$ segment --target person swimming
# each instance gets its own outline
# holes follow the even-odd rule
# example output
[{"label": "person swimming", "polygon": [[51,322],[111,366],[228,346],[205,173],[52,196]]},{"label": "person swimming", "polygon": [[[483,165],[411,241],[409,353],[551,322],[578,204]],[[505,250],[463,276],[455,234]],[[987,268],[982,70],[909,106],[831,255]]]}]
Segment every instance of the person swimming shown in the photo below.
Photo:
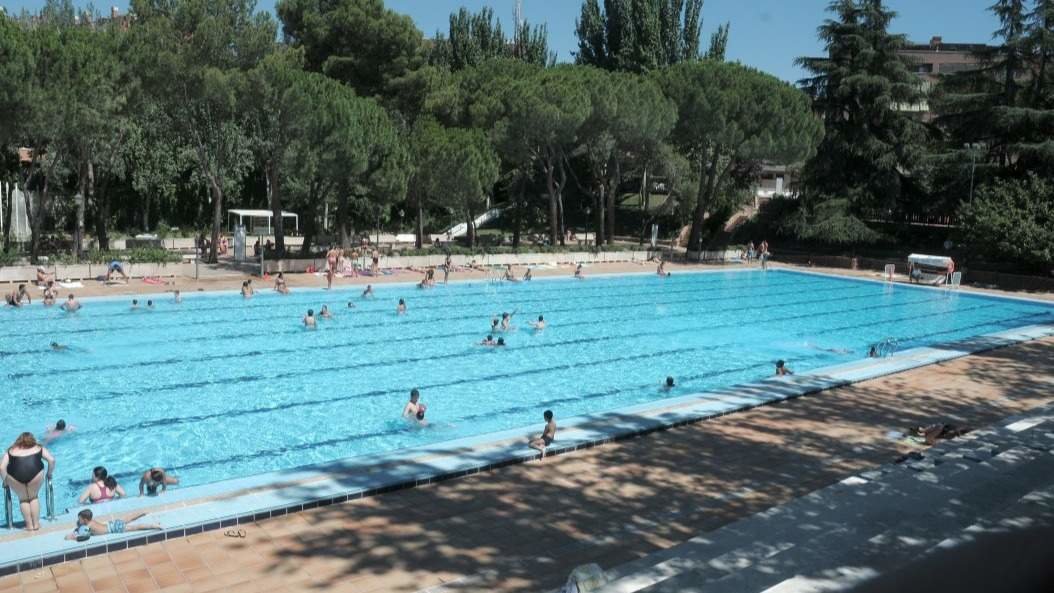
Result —
[{"label": "person swimming", "polygon": [[282,272],[279,272],[275,278],[274,289],[277,292],[284,295],[289,293],[289,289],[283,274]]},{"label": "person swimming", "polygon": [[59,438],[75,431],[76,427],[72,425],[68,425],[64,419],[59,419],[54,425],[46,429],[43,440],[45,445]]},{"label": "person swimming", "polygon": [[512,317],[519,311],[515,309],[512,314],[502,312],[501,326],[501,330],[506,332],[512,330],[511,321]]},{"label": "person swimming", "polygon": [[252,297],[254,293],[250,281],[243,281],[241,289],[241,294],[243,298],[247,299]]},{"label": "person swimming", "polygon": [[349,301],[347,303],[347,308],[350,309],[356,308],[356,306],[353,302]]},{"label": "person swimming", "polygon": [[779,376],[792,375],[794,374],[790,369],[786,367],[784,360],[778,360],[776,364],[776,375]]},{"label": "person swimming", "polygon": [[669,391],[675,388],[675,382],[673,376],[668,376],[665,381],[662,387],[663,391]]},{"label": "person swimming", "polygon": [[146,308],[149,310],[153,310],[154,308],[154,304],[152,300],[148,300],[146,304]]},{"label": "person swimming", "polygon": [[131,310],[138,310],[139,308],[139,303],[137,299],[133,299],[132,302],[131,306]]},{"label": "person swimming", "polygon": [[485,339],[483,339],[480,343],[480,345],[487,346],[492,346],[496,343],[492,335],[487,335]]},{"label": "person swimming", "polygon": [[315,328],[317,324],[313,309],[309,309],[306,314],[303,318],[303,323],[305,327],[310,328]]},{"label": "person swimming", "polygon": [[167,485],[179,485],[179,479],[169,475],[162,467],[153,467],[142,474],[139,485],[139,495],[144,497],[144,493],[152,496],[160,494],[167,490]]},{"label": "person swimming", "polygon": [[366,288],[363,292],[361,296],[361,298],[370,298],[374,296],[374,292],[372,287],[373,286],[368,284]]},{"label": "person swimming", "polygon": [[53,340],[50,344],[51,351],[60,352],[68,351],[70,348],[69,346],[59,343]]},{"label": "person swimming", "polygon": [[420,393],[417,388],[413,388],[410,393],[409,400],[405,405],[401,416],[407,420],[416,418],[417,414],[421,411],[423,404],[419,403],[420,397]]},{"label": "person swimming", "polygon": [[500,337],[499,337],[494,345],[496,347],[505,347],[506,345],[504,338]]},{"label": "person swimming", "polygon": [[537,331],[544,330],[546,326],[546,323],[543,316],[539,315],[537,321],[532,323],[533,329]]},{"label": "person swimming", "polygon": [[327,305],[323,304],[320,310],[319,316],[323,319],[332,319],[332,315],[329,310]]},{"label": "person swimming", "polygon": [[490,331],[493,333],[497,333],[500,329],[500,320],[496,317],[492,317],[491,326]]},{"label": "person swimming", "polygon": [[397,310],[397,315],[403,315],[406,313],[407,309],[404,299],[399,299]]}]

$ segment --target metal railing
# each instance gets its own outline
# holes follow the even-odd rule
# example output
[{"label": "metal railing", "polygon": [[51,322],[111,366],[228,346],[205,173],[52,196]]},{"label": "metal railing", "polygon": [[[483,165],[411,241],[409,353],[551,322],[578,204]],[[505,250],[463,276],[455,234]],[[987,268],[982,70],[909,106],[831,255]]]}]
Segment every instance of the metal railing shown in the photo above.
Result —
[{"label": "metal railing", "polygon": [[[51,521],[55,521],[55,507],[53,481],[51,477],[47,475],[45,483],[45,496],[46,520]],[[14,519],[13,498],[10,487],[5,483],[3,487],[4,495],[4,502],[5,524],[7,529],[13,529],[14,523]]]}]

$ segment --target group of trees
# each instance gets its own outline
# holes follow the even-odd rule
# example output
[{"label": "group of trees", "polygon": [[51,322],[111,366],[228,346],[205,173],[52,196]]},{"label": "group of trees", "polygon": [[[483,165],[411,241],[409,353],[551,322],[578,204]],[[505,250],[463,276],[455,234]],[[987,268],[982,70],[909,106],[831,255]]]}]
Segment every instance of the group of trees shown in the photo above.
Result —
[{"label": "group of trees", "polygon": [[[515,246],[527,232],[561,244],[570,219],[589,226],[600,244],[614,241],[625,194],[639,192],[638,231],[658,216],[689,226],[688,248],[700,250],[740,207],[763,161],[804,165],[797,200],[782,204],[773,231],[804,241],[858,245],[883,238],[868,218],[876,212],[957,212],[974,247],[1039,265],[1049,264],[1054,158],[1054,0],[998,0],[992,8],[1001,21],[997,44],[980,53],[981,68],[946,77],[933,89],[925,89],[902,53],[905,37],[889,33],[895,15],[879,0],[832,0],[831,17],[818,28],[826,55],[799,61],[811,75],[796,88],[766,74],[723,60],[730,26],[718,26],[705,50],[700,45],[703,0],[583,0],[576,26],[578,45],[574,64],[556,64],[545,27],[517,21],[508,35],[491,10],[454,12],[447,31],[426,39],[408,17],[387,9],[382,0],[278,0],[274,15],[256,11],[252,0],[132,0],[129,15],[107,19],[75,9],[69,0],[49,0],[39,14],[0,15],[0,78],[18,83],[0,86],[0,175],[27,188],[32,258],[70,238],[77,255],[88,232],[106,250],[111,227],[151,230],[165,223],[212,229],[213,259],[227,206],[264,206],[273,211],[278,255],[286,251],[281,211],[293,207],[302,214],[305,253],[325,239],[349,244],[355,234],[411,213],[419,243],[441,223],[464,220],[474,243],[473,221],[492,202],[502,203]],[[651,207],[656,179],[666,188],[663,208]],[[911,108],[928,102],[938,114],[931,122]],[[323,212],[334,212],[335,225],[322,230]],[[976,183],[963,173],[966,162],[976,166]]]},{"label": "group of trees", "polygon": [[[906,43],[905,37],[888,32],[895,15],[879,0],[834,0],[829,7],[831,17],[818,30],[827,52],[823,58],[801,58],[799,62],[812,75],[801,83],[824,122],[825,134],[814,157],[805,164],[799,199],[788,209],[778,226],[786,235],[805,240],[857,245],[875,242],[884,237],[864,220],[876,213],[954,213],[960,221],[961,240],[974,254],[1011,260],[1046,272],[1054,261],[1054,194],[1048,181],[1054,169],[1054,0],[996,0],[990,9],[1001,23],[994,35],[995,43],[977,49],[978,67],[943,76],[933,88],[926,88],[913,72],[914,64],[898,52]],[[928,104],[936,115],[932,120],[919,118],[916,107]]]},{"label": "group of trees", "polygon": [[[543,229],[549,244],[563,243],[568,216],[588,212],[599,243],[614,241],[617,204],[628,181],[636,179],[645,213],[651,196],[651,178],[663,176],[680,213],[693,224],[691,247],[697,250],[744,190],[742,171],[752,170],[761,159],[797,160],[811,153],[821,133],[805,95],[774,77],[722,60],[729,27],[720,27],[705,54],[699,48],[702,0],[631,0],[584,1],[578,27],[581,43],[575,64],[555,64],[544,27],[518,22],[508,37],[490,10],[452,13],[448,32],[426,40],[407,16],[388,11],[381,0],[278,0],[274,17],[255,10],[253,0],[133,0],[127,16],[109,19],[76,10],[69,0],[49,0],[40,13],[0,18],[0,66],[5,80],[20,81],[0,89],[0,141],[6,149],[4,165],[32,195],[30,256],[37,258],[49,238],[69,233],[79,254],[87,220],[93,221],[96,242],[105,250],[113,223],[148,230],[164,222],[212,228],[213,261],[227,206],[265,203],[274,213],[277,254],[285,253],[281,211],[294,206],[304,215],[304,251],[310,251],[322,233],[318,223],[324,209],[336,212],[332,239],[350,244],[354,229],[372,228],[407,209],[415,219],[419,244],[436,212],[468,223],[470,243],[476,239],[472,220],[499,197],[513,221],[513,243],[518,245],[524,232]],[[12,159],[16,147],[30,148],[28,164]]]}]

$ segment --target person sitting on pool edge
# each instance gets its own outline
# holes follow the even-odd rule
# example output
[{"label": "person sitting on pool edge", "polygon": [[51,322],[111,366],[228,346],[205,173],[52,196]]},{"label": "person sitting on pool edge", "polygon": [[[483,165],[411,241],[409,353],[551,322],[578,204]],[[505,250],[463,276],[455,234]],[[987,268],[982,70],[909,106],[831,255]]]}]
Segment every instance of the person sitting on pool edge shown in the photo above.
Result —
[{"label": "person sitting on pool edge", "polygon": [[163,468],[157,467],[153,467],[142,474],[139,484],[139,496],[144,496],[144,489],[146,494],[152,496],[160,494],[166,491],[168,485],[179,485],[178,478],[168,475]]},{"label": "person sitting on pool edge", "polygon": [[542,433],[538,437],[531,439],[528,443],[529,447],[539,450],[544,458],[547,449],[555,440],[557,427],[552,410],[546,410],[543,414],[546,423]]},{"label": "person sitting on pool edge", "polygon": [[95,520],[91,509],[83,509],[78,514],[77,522],[73,532],[66,536],[65,540],[84,541],[93,535],[98,536],[110,534],[119,534],[132,531],[159,530],[163,528],[157,523],[134,525],[130,525],[148,513],[142,512],[131,515],[124,519],[116,518],[105,523],[100,522]]},{"label": "person sitting on pool edge", "polygon": [[289,294],[289,289],[287,285],[282,272],[279,272],[275,279],[274,290],[279,293],[284,295]]},{"label": "person sitting on pool edge", "polygon": [[776,364],[776,376],[793,375],[794,374],[790,369],[786,367],[784,360],[778,360]]},{"label": "person sitting on pool edge", "polygon": [[303,323],[305,327],[310,328],[316,328],[316,321],[313,309],[309,309],[303,319]]},{"label": "person sitting on pool edge", "polygon": [[120,262],[115,260],[110,263],[105,279],[106,282],[110,282],[114,273],[115,272],[119,273],[124,281],[126,282],[130,279],[125,272]]}]

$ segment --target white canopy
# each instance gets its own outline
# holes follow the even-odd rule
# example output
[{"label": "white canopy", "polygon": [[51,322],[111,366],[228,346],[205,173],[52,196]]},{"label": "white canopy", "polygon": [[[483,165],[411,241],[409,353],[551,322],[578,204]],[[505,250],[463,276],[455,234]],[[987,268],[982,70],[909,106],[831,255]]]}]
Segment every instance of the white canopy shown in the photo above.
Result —
[{"label": "white canopy", "polygon": [[948,268],[954,265],[953,260],[949,257],[918,254],[910,254],[908,258],[909,263],[918,264],[938,268]]},{"label": "white canopy", "polygon": [[[245,225],[244,218],[249,218],[250,225],[246,227],[249,234],[254,234],[253,230],[257,227],[266,225],[268,235],[271,234],[273,213],[271,210],[255,209],[230,209],[228,212],[228,224],[229,230],[233,230],[232,220],[232,216],[238,217],[238,224]],[[285,211],[282,211],[282,218],[293,218],[295,222],[295,227],[298,232],[299,229],[299,218],[297,214]]]}]

